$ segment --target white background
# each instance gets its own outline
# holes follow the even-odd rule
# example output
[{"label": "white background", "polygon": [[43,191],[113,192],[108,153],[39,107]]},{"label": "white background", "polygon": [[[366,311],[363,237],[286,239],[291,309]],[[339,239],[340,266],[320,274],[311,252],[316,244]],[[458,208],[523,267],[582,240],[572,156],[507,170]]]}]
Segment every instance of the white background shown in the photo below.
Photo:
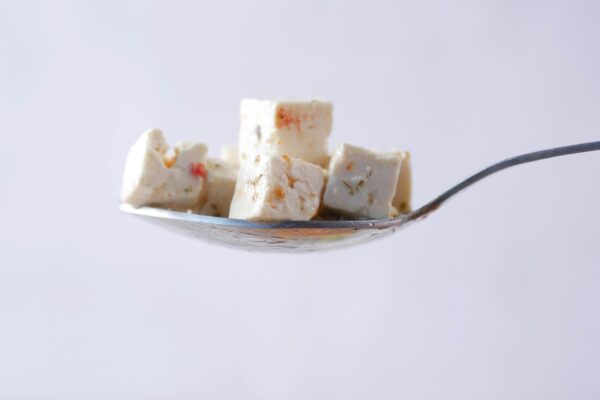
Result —
[{"label": "white background", "polygon": [[600,4],[596,1],[411,1],[327,2],[289,1],[153,2],[1,2],[0,25],[0,399],[596,399],[600,397],[600,224],[599,153],[593,153],[540,162],[501,173],[468,190],[427,220],[381,241],[341,251],[308,255],[250,254],[193,241],[116,211],[126,150],[146,127],[163,128],[169,140],[190,139],[206,141],[215,155],[221,144],[236,141],[241,97],[319,97],[334,101],[335,119],[331,145],[342,140],[375,148],[401,147],[413,151],[416,206],[487,164],[525,151],[600,139]]}]

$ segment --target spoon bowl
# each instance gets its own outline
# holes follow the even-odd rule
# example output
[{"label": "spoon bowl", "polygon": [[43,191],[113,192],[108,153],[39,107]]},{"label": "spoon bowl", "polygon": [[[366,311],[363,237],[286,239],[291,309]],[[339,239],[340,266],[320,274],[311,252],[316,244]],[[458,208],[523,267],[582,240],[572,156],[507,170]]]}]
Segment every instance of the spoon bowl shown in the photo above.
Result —
[{"label": "spoon bowl", "polygon": [[270,222],[252,222],[244,220],[208,216],[149,207],[136,208],[123,203],[120,207],[121,211],[140,217],[174,231],[208,242],[251,251],[294,252],[308,252],[343,247],[365,242],[388,235],[405,226],[412,221],[413,213],[405,214],[393,219],[373,220],[325,220]]},{"label": "spoon bowl", "polygon": [[245,250],[279,252],[308,252],[348,246],[366,242],[389,235],[413,222],[423,219],[436,210],[446,201],[467,187],[496,172],[520,164],[571,154],[600,150],[600,141],[542,150],[510,158],[491,165],[454,186],[417,210],[394,218],[378,220],[318,220],[304,221],[258,222],[200,215],[149,207],[135,208],[126,204],[120,206],[121,211],[141,217],[149,221],[194,238],[213,243]]}]

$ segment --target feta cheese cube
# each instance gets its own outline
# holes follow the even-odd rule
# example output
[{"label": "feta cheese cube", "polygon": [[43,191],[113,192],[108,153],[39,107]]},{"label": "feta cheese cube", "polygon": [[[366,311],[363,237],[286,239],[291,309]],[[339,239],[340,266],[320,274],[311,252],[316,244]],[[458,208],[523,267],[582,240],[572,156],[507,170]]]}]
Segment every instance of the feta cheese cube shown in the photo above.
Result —
[{"label": "feta cheese cube", "polygon": [[327,141],[332,129],[332,103],[321,101],[276,101],[252,99],[244,99],[241,103],[241,120],[239,140],[240,162],[259,154],[276,155],[285,155],[323,166],[327,166],[328,154]]},{"label": "feta cheese cube", "polygon": [[178,142],[171,152],[161,130],[152,129],[147,131],[137,140],[128,153],[123,181],[121,197],[122,201],[137,207],[146,206],[155,206],[181,210],[192,209],[198,205],[203,193],[205,172],[203,162],[207,149],[205,145],[200,143]]},{"label": "feta cheese cube", "polygon": [[403,152],[396,152],[395,154],[401,158],[401,166],[396,188],[396,192],[392,204],[400,213],[406,213],[411,211],[411,200],[412,184],[410,160],[410,153],[405,151]]},{"label": "feta cheese cube", "polygon": [[200,214],[213,216],[228,217],[231,202],[235,188],[238,170],[238,166],[224,161],[212,159],[207,159],[206,163],[207,173],[207,177],[205,181],[206,188],[202,206],[197,212]]},{"label": "feta cheese cube", "polygon": [[349,216],[377,219],[388,218],[392,216],[394,212],[392,204],[396,190],[401,163],[401,158],[393,154],[376,153],[363,148],[343,143],[337,146],[331,158],[328,174],[329,178],[325,190],[323,201],[325,206]]},{"label": "feta cheese cube", "polygon": [[221,149],[220,156],[221,160],[234,165],[239,165],[239,152],[237,144],[230,144],[228,145],[224,145]]},{"label": "feta cheese cube", "polygon": [[286,155],[281,156],[267,155],[257,155],[252,159],[246,160],[241,164],[235,191],[231,205],[229,217],[234,218],[261,221],[296,220],[309,220],[317,214],[320,204],[320,199],[324,184],[324,170],[318,166]]}]

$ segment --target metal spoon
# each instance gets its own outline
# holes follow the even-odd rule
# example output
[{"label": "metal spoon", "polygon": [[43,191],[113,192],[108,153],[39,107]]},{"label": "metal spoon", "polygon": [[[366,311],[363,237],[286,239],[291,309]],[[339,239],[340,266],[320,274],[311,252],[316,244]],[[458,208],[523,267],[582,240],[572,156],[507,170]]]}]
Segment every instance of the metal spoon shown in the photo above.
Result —
[{"label": "metal spoon", "polygon": [[441,206],[445,201],[469,186],[494,173],[521,164],[571,154],[600,150],[600,141],[542,150],[510,158],[492,165],[466,179],[415,211],[391,219],[377,220],[342,220],[290,221],[270,223],[263,223],[217,217],[206,216],[149,207],[135,208],[126,204],[119,206],[122,211],[139,216],[168,228],[198,239],[240,249],[259,251],[282,252],[307,252],[347,246],[365,242],[388,235],[416,221],[423,219]]}]

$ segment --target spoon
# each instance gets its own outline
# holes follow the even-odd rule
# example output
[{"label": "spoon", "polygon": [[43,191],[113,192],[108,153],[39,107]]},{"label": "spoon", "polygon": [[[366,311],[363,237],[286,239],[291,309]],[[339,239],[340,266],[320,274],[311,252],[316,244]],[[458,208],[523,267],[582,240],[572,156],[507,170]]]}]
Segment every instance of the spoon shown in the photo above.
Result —
[{"label": "spoon", "polygon": [[457,184],[428,203],[412,212],[388,219],[372,220],[324,220],[269,222],[253,222],[242,220],[208,216],[149,207],[136,208],[124,203],[119,207],[124,212],[139,216],[180,233],[209,242],[240,249],[269,252],[306,252],[348,246],[365,242],[391,234],[415,221],[421,220],[436,210],[446,201],[464,189],[492,174],[507,168],[526,163],[571,154],[600,150],[600,141],[592,142],[543,150],[524,154],[501,161],[486,168]]}]

